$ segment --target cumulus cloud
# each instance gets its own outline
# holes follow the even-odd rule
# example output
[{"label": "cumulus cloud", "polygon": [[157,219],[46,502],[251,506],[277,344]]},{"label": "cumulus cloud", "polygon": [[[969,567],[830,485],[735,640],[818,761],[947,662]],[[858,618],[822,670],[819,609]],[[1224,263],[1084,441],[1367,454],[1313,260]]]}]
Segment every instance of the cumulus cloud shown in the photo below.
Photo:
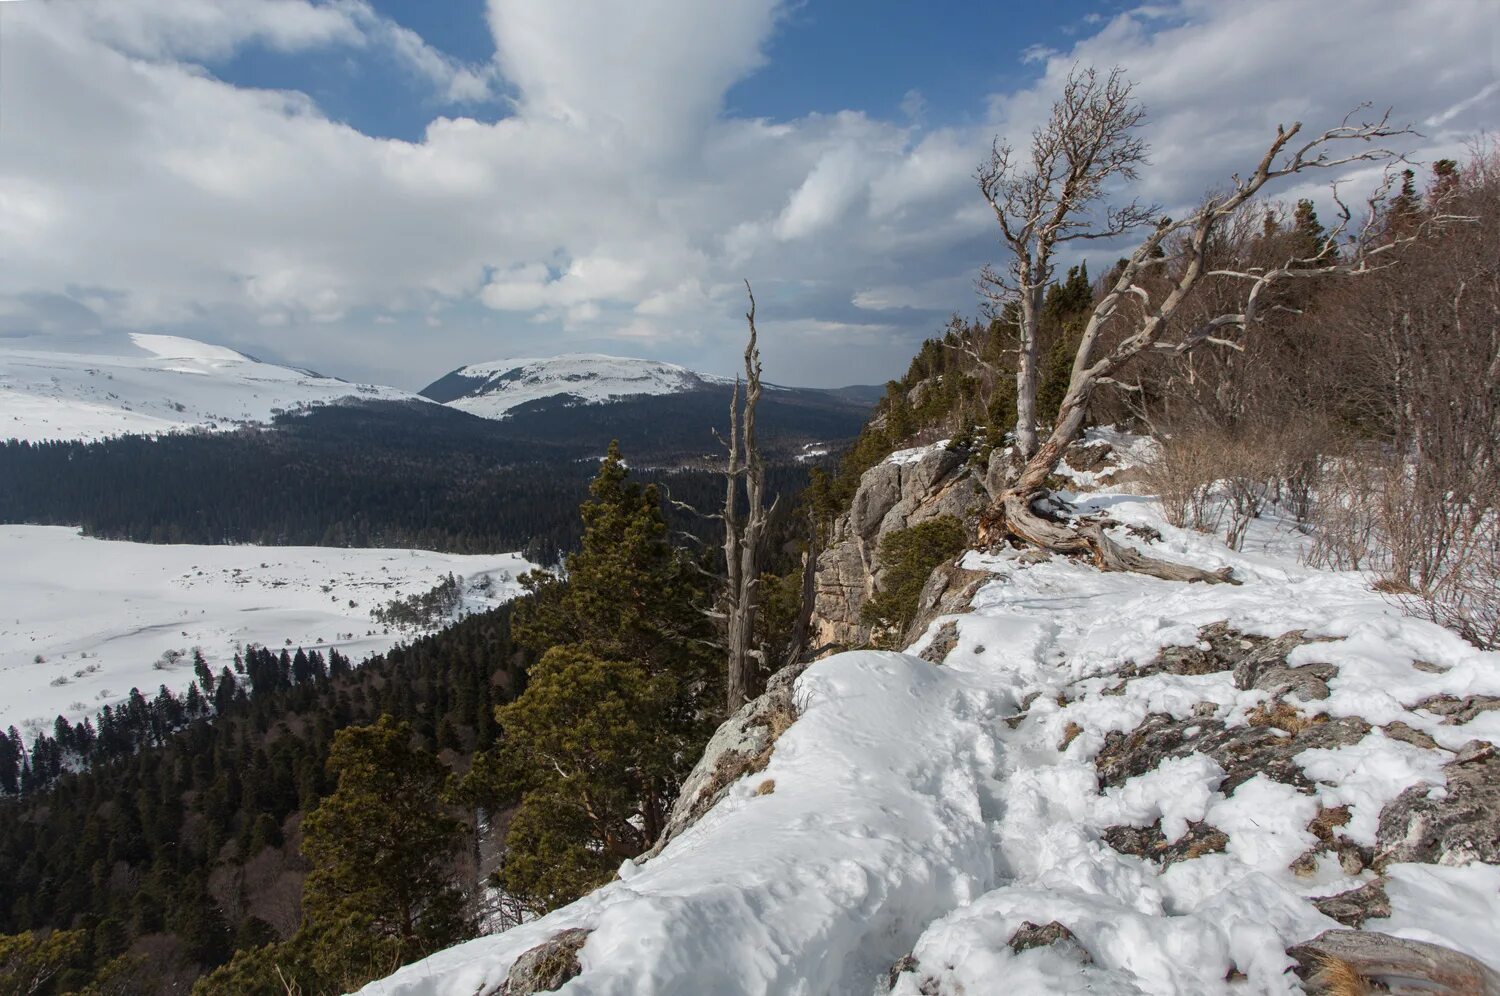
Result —
[{"label": "cumulus cloud", "polygon": [[[0,274],[0,331],[152,327],[224,341],[338,372],[414,385],[463,361],[568,348],[647,350],[710,370],[731,368],[743,320],[743,276],[756,282],[770,374],[786,382],[881,381],[901,370],[917,339],[936,330],[947,312],[973,307],[972,274],[995,254],[991,221],[970,176],[996,132],[1023,140],[1075,62],[1126,66],[1149,107],[1152,159],[1141,194],[1170,207],[1187,203],[1256,157],[1279,121],[1328,125],[1361,100],[1374,100],[1428,130],[1412,151],[1429,158],[1457,151],[1490,117],[1496,63],[1488,0],[1450,0],[1440,12],[1401,0],[1357,0],[1315,5],[1283,0],[1246,5],[1180,0],[1082,25],[1065,51],[1031,51],[1033,83],[943,115],[971,123],[934,128],[916,95],[889,121],[857,110],[765,121],[726,114],[725,91],[767,65],[765,52],[783,11],[777,0],[490,1],[495,62],[465,66],[358,0],[113,0],[108,4],[0,4],[0,234],[10,251]],[[507,113],[497,121],[438,116],[417,142],[375,138],[327,118],[305,94],[232,87],[199,67],[250,44],[317,57],[343,48],[386,51],[449,105],[507,95]]]}]

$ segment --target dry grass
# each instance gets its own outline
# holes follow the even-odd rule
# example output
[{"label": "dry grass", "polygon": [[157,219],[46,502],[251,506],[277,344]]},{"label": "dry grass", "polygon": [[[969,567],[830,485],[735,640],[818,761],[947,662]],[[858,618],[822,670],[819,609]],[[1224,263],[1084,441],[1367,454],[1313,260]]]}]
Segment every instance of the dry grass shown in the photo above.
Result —
[{"label": "dry grass", "polygon": [[1259,704],[1247,714],[1247,723],[1253,727],[1273,727],[1294,735],[1316,724],[1326,722],[1326,717],[1321,715],[1309,716],[1299,712],[1296,708],[1282,701]]},{"label": "dry grass", "polygon": [[1314,974],[1308,981],[1312,992],[1328,996],[1372,996],[1377,990],[1349,962],[1333,956],[1321,955],[1318,959],[1318,967]]},{"label": "dry grass", "polygon": [[757,796],[763,796],[771,794],[775,791],[776,784],[774,779],[766,779],[757,787],[754,794]]},{"label": "dry grass", "polygon": [[1073,740],[1083,732],[1083,728],[1075,722],[1069,722],[1065,728],[1062,741],[1058,748],[1060,752],[1066,750]]},{"label": "dry grass", "polygon": [[1347,824],[1351,817],[1349,807],[1345,805],[1331,808],[1321,808],[1314,818],[1309,824],[1307,829],[1319,839],[1326,842],[1332,842],[1334,838],[1334,830]]}]

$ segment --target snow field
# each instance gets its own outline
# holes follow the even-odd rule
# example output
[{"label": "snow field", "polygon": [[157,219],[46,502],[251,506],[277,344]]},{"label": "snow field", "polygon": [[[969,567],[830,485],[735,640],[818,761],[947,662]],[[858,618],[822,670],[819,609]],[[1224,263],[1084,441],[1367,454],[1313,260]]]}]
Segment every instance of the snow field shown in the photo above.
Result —
[{"label": "snow field", "polygon": [[[519,593],[518,577],[533,566],[517,555],[464,556],[413,550],[144,544],[90,539],[67,527],[0,526],[0,730],[14,723],[26,732],[51,725],[59,714],[76,721],[126,697],[133,686],[150,698],[163,684],[181,693],[193,679],[191,649],[200,648],[215,672],[230,663],[237,648],[247,644],[338,649],[356,662],[409,636],[373,623],[369,610],[396,598],[428,591],[450,572],[469,582],[492,578],[489,592],[470,590],[463,610],[474,611],[500,604]],[[183,654],[177,662],[162,662],[169,650]]]},{"label": "snow field", "polygon": [[[802,714],[778,742],[768,768],[734,785],[729,796],[649,863],[624,865],[620,879],[538,921],[437,954],[363,990],[373,996],[454,996],[493,991],[518,955],[568,926],[593,928],[579,956],[584,972],[559,990],[568,994],[807,994],[940,993],[1255,994],[1300,992],[1284,948],[1338,925],[1309,901],[1360,886],[1374,874],[1349,875],[1329,856],[1300,879],[1287,866],[1317,842],[1306,827],[1321,805],[1350,805],[1349,837],[1371,842],[1381,807],[1412,784],[1441,788],[1452,749],[1474,738],[1500,743],[1495,712],[1456,727],[1413,707],[1430,694],[1500,694],[1500,654],[1479,652],[1436,625],[1404,617],[1360,575],[1310,570],[1290,556],[1298,542],[1260,523],[1237,554],[1210,537],[1170,528],[1151,500],[1100,494],[1082,503],[1163,533],[1152,553],[1212,568],[1230,564],[1243,586],[1177,584],[1129,574],[1106,574],[1060,559],[1029,565],[1013,554],[966,556],[965,565],[993,576],[955,622],[959,640],[939,667],[907,654],[855,651],[818,661],[798,680]],[[1163,647],[1194,645],[1201,627],[1222,621],[1243,632],[1272,637],[1297,628],[1327,640],[1295,650],[1290,663],[1337,663],[1327,700],[1298,704],[1304,712],[1363,717],[1376,727],[1396,718],[1435,737],[1441,748],[1427,751],[1374,730],[1351,746],[1305,751],[1294,760],[1317,786],[1312,796],[1258,773],[1226,795],[1217,762],[1191,753],[1101,793],[1094,761],[1108,731],[1132,731],[1152,712],[1240,725],[1268,693],[1237,690],[1229,673],[1117,678],[1123,664],[1150,661]],[[1366,927],[1450,945],[1500,968],[1500,868],[1477,864],[1454,868],[1408,864],[1388,868],[1392,916]],[[1169,839],[1202,819],[1228,835],[1227,849],[1162,867],[1108,846],[1100,833],[1113,825],[1149,826],[1159,818]],[[1089,957],[1066,944],[1013,952],[1006,942],[1023,922],[1066,924]],[[891,965],[910,952],[917,965],[890,982]],[[1416,659],[1449,668],[1438,674],[1412,667]],[[770,778],[774,792],[754,794]]]},{"label": "snow field", "polygon": [[123,347],[123,355],[61,352],[8,346],[0,349],[0,440],[90,440],[126,434],[156,434],[194,429],[229,430],[244,424],[269,423],[276,413],[353,398],[376,400],[421,400],[398,389],[353,383],[255,360],[233,350],[180,337],[135,333]]}]

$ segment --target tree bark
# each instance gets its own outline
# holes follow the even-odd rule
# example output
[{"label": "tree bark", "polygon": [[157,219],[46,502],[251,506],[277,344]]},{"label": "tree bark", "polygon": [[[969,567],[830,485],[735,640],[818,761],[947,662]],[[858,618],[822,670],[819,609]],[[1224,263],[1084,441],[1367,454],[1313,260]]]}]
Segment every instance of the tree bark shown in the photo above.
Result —
[{"label": "tree bark", "polygon": [[[756,433],[756,409],[762,392],[760,359],[755,322],[755,301],[747,281],[750,305],[746,316],[750,331],[745,352],[745,396],[741,407],[738,380],[732,398],[728,463],[726,467],[725,532],[726,590],[725,603],[727,666],[727,707],[730,715],[759,693],[761,662],[752,646],[758,606],[760,560],[769,513],[764,500],[764,469]],[[741,519],[737,502],[742,478],[748,505],[745,517]]]}]

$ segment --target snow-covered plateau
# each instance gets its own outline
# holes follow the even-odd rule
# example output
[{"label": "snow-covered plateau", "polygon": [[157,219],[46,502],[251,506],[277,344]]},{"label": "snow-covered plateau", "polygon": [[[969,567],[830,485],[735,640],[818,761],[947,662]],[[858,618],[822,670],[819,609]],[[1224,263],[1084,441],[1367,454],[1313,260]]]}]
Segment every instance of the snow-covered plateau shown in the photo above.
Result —
[{"label": "snow-covered plateau", "polygon": [[533,566],[519,556],[506,554],[466,556],[415,550],[141,544],[90,539],[66,527],[0,525],[0,728],[48,726],[61,714],[75,721],[125,697],[134,686],[150,697],[162,684],[180,692],[193,680],[191,650],[199,648],[215,671],[230,663],[237,648],[249,644],[338,649],[356,662],[410,636],[373,623],[370,610],[391,600],[429,591],[451,572],[465,584],[461,612],[487,608],[511,599],[520,591],[516,579]]},{"label": "snow-covered plateau", "polygon": [[557,397],[571,404],[595,404],[630,397],[674,394],[703,388],[723,381],[671,363],[597,354],[575,353],[546,358],[506,359],[468,365],[457,369],[423,390],[424,396],[481,417],[502,419],[513,409],[526,403]]},{"label": "snow-covered plateau", "polygon": [[[1255,524],[1242,552],[1165,522],[1155,501],[1123,493],[1079,496],[1080,511],[1104,510],[1124,526],[1149,527],[1116,538],[1204,568],[1232,567],[1241,585],[1178,584],[1019,551],[966,554],[961,566],[980,578],[969,612],[939,617],[907,652],[848,651],[814,663],[796,681],[797,714],[763,769],[742,777],[714,807],[652,859],[626,863],[613,883],[536,921],[438,953],[364,989],[366,996],[461,996],[500,992],[517,957],[572,927],[589,931],[576,955],[582,972],[557,990],[572,996],[615,994],[1223,994],[1301,992],[1287,948],[1349,922],[1329,896],[1380,894],[1362,915],[1364,929],[1443,945],[1500,969],[1500,868],[1449,849],[1442,857],[1402,857],[1422,840],[1387,845],[1382,810],[1440,805],[1496,763],[1500,710],[1470,707],[1500,693],[1500,654],[1479,651],[1372,591],[1370,575],[1313,570],[1297,560],[1298,538],[1268,520]],[[1245,675],[1209,652],[1216,646],[1244,659]],[[1269,637],[1280,650],[1257,663]]]},{"label": "snow-covered plateau", "polygon": [[351,382],[257,360],[228,348],[174,336],[136,333],[121,341],[100,342],[81,352],[28,348],[24,343],[0,346],[0,440],[89,440],[127,434],[155,434],[196,429],[232,429],[241,425],[267,423],[278,413],[355,398],[367,400],[419,400],[416,395],[393,388]]}]

